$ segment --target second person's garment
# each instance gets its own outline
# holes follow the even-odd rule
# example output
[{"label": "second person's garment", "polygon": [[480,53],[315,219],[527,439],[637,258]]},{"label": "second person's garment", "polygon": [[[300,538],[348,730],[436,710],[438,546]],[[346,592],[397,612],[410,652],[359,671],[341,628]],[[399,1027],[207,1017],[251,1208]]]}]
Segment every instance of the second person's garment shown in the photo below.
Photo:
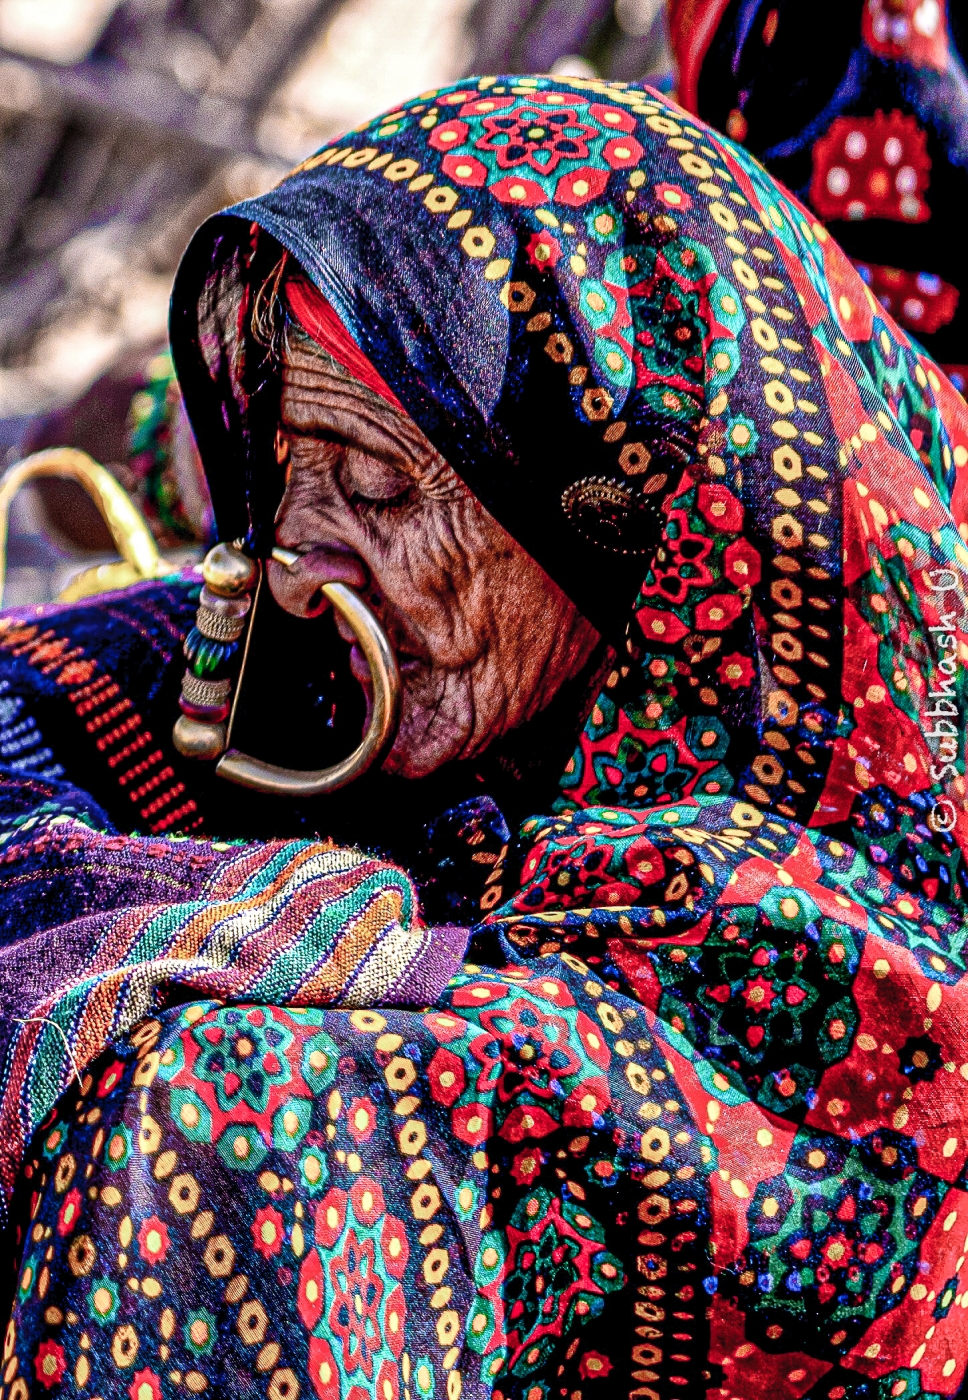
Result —
[{"label": "second person's garment", "polygon": [[963,63],[968,25],[962,6],[939,0],[741,0],[671,0],[670,24],[679,67],[679,97],[685,106],[742,143],[805,202],[845,248],[871,290],[900,324],[918,338],[964,394],[968,381],[968,280],[965,275],[965,212],[968,207],[968,84]]}]

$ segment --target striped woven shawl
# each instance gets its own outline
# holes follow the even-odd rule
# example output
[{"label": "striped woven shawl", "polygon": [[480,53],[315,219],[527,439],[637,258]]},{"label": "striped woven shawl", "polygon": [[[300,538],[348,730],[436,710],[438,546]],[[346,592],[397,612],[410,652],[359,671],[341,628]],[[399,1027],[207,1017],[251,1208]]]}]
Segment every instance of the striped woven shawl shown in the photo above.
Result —
[{"label": "striped woven shawl", "polygon": [[7,911],[15,903],[14,940],[0,950],[0,1195],[9,1198],[25,1145],[65,1088],[109,1043],[170,1000],[203,997],[293,1005],[418,1006],[432,1002],[460,964],[468,931],[454,927],[428,929],[420,920],[414,887],[404,871],[360,852],[311,841],[279,841],[250,845],[134,838],[99,833],[52,803],[46,813],[0,834]]}]

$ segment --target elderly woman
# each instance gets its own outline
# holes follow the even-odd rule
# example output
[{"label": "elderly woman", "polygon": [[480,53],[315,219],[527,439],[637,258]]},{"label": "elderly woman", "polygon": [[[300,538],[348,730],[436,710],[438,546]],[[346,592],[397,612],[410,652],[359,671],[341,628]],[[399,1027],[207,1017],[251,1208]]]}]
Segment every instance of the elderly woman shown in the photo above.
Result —
[{"label": "elderly woman", "polygon": [[[314,156],[271,193],[211,221],[194,238],[174,289],[173,349],[231,567],[211,572],[192,633],[198,577],[148,584],[90,605],[8,617],[2,636],[5,720],[2,1178],[16,1293],[5,1345],[4,1400],[50,1393],[151,1400],[187,1392],[328,1400],[633,1396],[913,1397],[957,1392],[968,1357],[968,1048],[964,969],[966,408],[949,384],[883,312],[825,232],[744,153],[647,89],[574,80],[485,77],[411,101]],[[258,613],[241,692],[262,698],[254,740],[285,747],[299,666],[335,583],[361,594],[390,639],[402,678],[401,720],[378,777],[301,804],[249,794],[174,751],[168,737],[188,651],[181,732],[219,747],[246,616]],[[357,630],[340,615],[355,677],[372,684]],[[261,560],[269,588],[248,605]]]}]

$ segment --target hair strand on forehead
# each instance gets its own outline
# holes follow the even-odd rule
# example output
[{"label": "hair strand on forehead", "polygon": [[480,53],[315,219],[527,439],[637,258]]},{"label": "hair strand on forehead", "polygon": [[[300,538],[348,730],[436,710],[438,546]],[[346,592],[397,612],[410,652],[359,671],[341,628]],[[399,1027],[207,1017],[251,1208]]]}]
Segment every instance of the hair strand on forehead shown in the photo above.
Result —
[{"label": "hair strand on forehead", "polygon": [[254,298],[251,319],[251,331],[256,342],[267,348],[274,359],[281,359],[281,337],[284,333],[287,317],[282,292],[289,254],[284,252],[259,287]]}]

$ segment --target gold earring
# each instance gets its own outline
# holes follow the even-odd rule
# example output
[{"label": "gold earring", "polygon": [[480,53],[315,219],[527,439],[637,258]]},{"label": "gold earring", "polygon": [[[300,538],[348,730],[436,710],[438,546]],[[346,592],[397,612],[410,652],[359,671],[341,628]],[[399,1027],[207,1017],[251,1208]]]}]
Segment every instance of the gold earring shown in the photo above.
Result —
[{"label": "gold earring", "polygon": [[226,749],[227,735],[225,724],[232,710],[232,666],[251,606],[251,593],[259,578],[259,565],[243,552],[239,544],[220,543],[210,550],[203,563],[204,583],[194,624],[183,644],[188,667],[184,673],[179,703],[182,713],[173,730],[173,744],[186,757],[207,760],[218,758]]}]

